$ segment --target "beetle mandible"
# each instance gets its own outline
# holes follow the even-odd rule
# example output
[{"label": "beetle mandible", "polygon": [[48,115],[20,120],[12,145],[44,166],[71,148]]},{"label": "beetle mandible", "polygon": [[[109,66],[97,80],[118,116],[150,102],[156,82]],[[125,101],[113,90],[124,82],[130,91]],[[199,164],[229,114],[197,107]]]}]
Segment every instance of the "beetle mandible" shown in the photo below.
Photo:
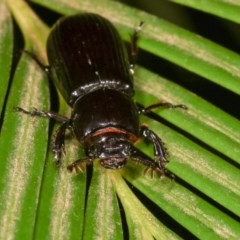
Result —
[{"label": "beetle mandible", "polygon": [[[132,51],[129,57],[125,45],[115,27],[106,19],[97,14],[89,13],[84,13],[62,18],[54,25],[48,37],[47,44],[47,54],[49,63],[49,67],[45,67],[54,83],[72,110],[70,119],[57,113],[42,111],[36,109],[32,111],[27,111],[20,107],[17,110],[33,116],[38,116],[52,118],[62,122],[62,125],[58,128],[54,142],[53,147],[54,156],[58,164],[61,163],[62,154],[65,150],[64,147],[65,133],[68,128],[72,131],[85,150],[86,157],[82,159],[77,160],[68,166],[69,171],[81,171],[83,163],[90,164],[97,158],[103,167],[110,169],[118,169],[123,167],[129,159],[136,161],[157,172],[162,176],[166,171],[167,155],[162,140],[151,130],[146,126],[139,124],[139,114],[148,112],[153,108],[163,106],[172,108],[177,107],[185,108],[184,105],[173,105],[169,103],[160,103],[151,105],[146,108],[140,108],[134,101],[133,70],[135,62],[138,34],[142,24],[136,30],[132,37],[131,46]],[[148,157],[136,148],[134,144],[140,137],[152,142],[154,151],[154,160]]]}]

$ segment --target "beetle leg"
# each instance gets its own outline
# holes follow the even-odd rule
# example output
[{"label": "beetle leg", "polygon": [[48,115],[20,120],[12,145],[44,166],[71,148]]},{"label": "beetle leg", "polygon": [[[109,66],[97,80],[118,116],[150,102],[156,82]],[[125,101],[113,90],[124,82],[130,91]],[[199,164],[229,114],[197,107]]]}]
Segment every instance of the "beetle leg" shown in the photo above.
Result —
[{"label": "beetle leg", "polygon": [[148,170],[152,170],[151,175],[153,175],[153,171],[156,171],[160,177],[162,177],[166,175],[169,175],[168,171],[165,167],[165,163],[167,162],[164,162],[164,164],[159,165],[159,163],[155,161],[154,161],[146,155],[140,151],[136,148],[132,146],[132,152],[130,158],[138,163],[142,164],[146,166],[146,168],[144,172],[145,174]]},{"label": "beetle leg", "polygon": [[167,162],[167,152],[162,141],[153,131],[149,129],[145,126],[142,126],[140,132],[141,136],[153,143],[154,149],[154,159],[158,164],[160,169],[164,169]]},{"label": "beetle leg", "polygon": [[131,38],[131,43],[130,41],[131,46],[130,65],[130,70],[133,74],[134,72],[134,68],[136,63],[137,53],[137,43],[139,38],[139,34],[142,28],[143,22],[141,21],[137,28],[135,30]]},{"label": "beetle leg", "polygon": [[38,110],[35,108],[34,107],[33,111],[28,111],[20,107],[16,107],[15,110],[31,116],[35,116],[49,118],[57,120],[55,121],[63,122],[63,123],[58,129],[56,133],[56,134],[52,150],[54,154],[54,158],[56,159],[57,165],[60,165],[61,161],[62,153],[65,153],[65,147],[64,149],[65,144],[64,143],[65,137],[65,133],[67,129],[71,129],[71,121],[66,117],[57,113],[53,112],[49,112]]},{"label": "beetle leg", "polygon": [[50,75],[50,67],[43,64],[37,57],[34,53],[27,50],[24,50],[24,54],[25,53],[31,57],[40,67],[47,75]]},{"label": "beetle leg", "polygon": [[80,159],[75,161],[69,165],[68,164],[67,169],[71,172],[73,172],[74,169],[76,173],[80,172],[83,172],[84,170],[83,163],[86,163],[86,165],[89,165],[93,163],[93,159],[89,158],[82,158],[84,159]]},{"label": "beetle leg", "polygon": [[58,166],[62,165],[61,164],[61,160],[62,154],[65,154],[65,143],[64,145],[65,140],[65,136],[66,130],[71,128],[71,123],[69,119],[68,121],[66,121],[57,129],[55,139],[53,145],[52,150],[54,154],[54,157]]},{"label": "beetle leg", "polygon": [[145,114],[149,113],[152,109],[157,108],[181,108],[186,110],[188,109],[186,105],[180,104],[178,105],[174,105],[168,102],[161,102],[153,104],[152,104],[147,107],[144,107],[146,108],[139,106],[141,105],[138,105],[139,113],[140,114]]},{"label": "beetle leg", "polygon": [[44,117],[54,119],[57,121],[61,122],[65,122],[69,120],[68,118],[64,116],[54,112],[48,111],[50,112],[39,110],[38,111],[35,107],[33,110],[34,111],[28,111],[20,107],[16,107],[15,109],[16,111],[24,113],[29,115],[32,116]]}]

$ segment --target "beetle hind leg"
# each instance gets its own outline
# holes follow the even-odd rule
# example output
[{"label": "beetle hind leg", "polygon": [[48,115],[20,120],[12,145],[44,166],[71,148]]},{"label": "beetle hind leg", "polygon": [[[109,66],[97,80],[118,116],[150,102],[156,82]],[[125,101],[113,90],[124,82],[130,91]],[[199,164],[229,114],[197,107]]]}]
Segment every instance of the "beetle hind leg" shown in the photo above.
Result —
[{"label": "beetle hind leg", "polygon": [[130,69],[133,74],[134,70],[136,64],[137,52],[137,43],[139,38],[139,34],[142,28],[143,22],[141,21],[135,30],[131,37],[130,46],[131,46],[130,57]]},{"label": "beetle hind leg", "polygon": [[32,58],[39,66],[49,77],[50,75],[50,67],[43,64],[33,52],[27,50],[23,50],[23,52]]}]

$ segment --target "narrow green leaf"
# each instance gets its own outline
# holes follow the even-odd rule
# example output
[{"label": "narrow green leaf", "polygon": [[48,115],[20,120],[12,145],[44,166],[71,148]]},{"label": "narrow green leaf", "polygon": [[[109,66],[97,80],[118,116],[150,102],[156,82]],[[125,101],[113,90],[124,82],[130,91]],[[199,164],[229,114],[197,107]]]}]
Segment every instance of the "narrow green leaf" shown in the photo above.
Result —
[{"label": "narrow green leaf", "polygon": [[23,50],[28,50],[32,52],[44,63],[47,61],[45,47],[46,41],[48,34],[49,30],[45,24],[41,21],[39,19],[35,13],[31,10],[26,2],[21,0],[22,1],[7,0],[8,6],[14,16],[22,31],[24,37],[25,43],[25,49]]},{"label": "narrow green leaf", "polygon": [[123,233],[119,207],[114,189],[112,185],[111,179],[107,173],[105,172],[110,170],[103,169],[101,166],[96,166],[95,163],[94,169],[93,176],[91,180],[90,188],[88,194],[85,225],[83,239],[107,239],[105,240],[123,239]]},{"label": "narrow green leaf", "polygon": [[[2,239],[28,239],[32,236],[34,227],[40,187],[44,164],[47,146],[48,132],[48,122],[40,119],[39,121],[14,111],[14,107],[20,106],[26,108],[48,106],[48,101],[49,97],[47,89],[46,79],[43,79],[43,74],[37,70],[38,66],[28,58],[25,54],[21,59],[14,77],[9,95],[1,133],[0,144],[1,159],[0,164],[1,177],[0,184],[0,194],[1,198],[0,211],[0,230]],[[15,234],[17,234],[18,238],[14,238]]]},{"label": "narrow green leaf", "polygon": [[205,12],[210,13],[217,16],[233,21],[237,23],[240,23],[240,17],[239,13],[240,9],[240,4],[239,0],[230,0],[232,1],[224,0],[219,0],[203,1],[199,1],[198,0],[197,5],[195,0],[171,0],[174,2]]},{"label": "narrow green leaf", "polygon": [[113,181],[116,191],[124,208],[127,218],[130,229],[129,228],[130,239],[178,239],[180,238],[170,230],[160,223],[142,204],[134,195],[126,184],[121,176],[119,171],[109,171],[108,173],[111,177]]},{"label": "narrow green leaf", "polygon": [[[239,239],[240,233],[240,224],[231,218],[226,214],[223,213],[215,207],[206,202],[206,201],[180,185],[177,182],[166,179],[160,180],[156,178],[152,179],[147,178],[147,176],[138,178],[132,173],[135,169],[127,168],[131,172],[124,171],[123,174],[129,181],[157,205],[161,208],[192,233],[200,239]],[[169,238],[161,238],[165,240]],[[132,165],[132,167],[136,167]]]},{"label": "narrow green leaf", "polygon": [[[65,142],[67,154],[64,158],[63,165],[61,168],[57,168],[54,163],[53,153],[49,151],[42,181],[41,193],[39,197],[39,202],[38,213],[35,226],[35,231],[34,235],[35,239],[46,239],[70,240],[81,239],[84,222],[85,209],[86,187],[86,174],[80,174],[76,176],[66,170],[66,166],[70,163],[79,158],[79,149],[78,145],[73,143],[71,137]],[[56,129],[54,129],[52,138],[54,138]],[[70,113],[65,110],[66,116]]]},{"label": "narrow green leaf", "polygon": [[0,2],[0,53],[0,71],[1,75],[0,86],[0,104],[1,114],[2,112],[3,106],[5,98],[8,88],[9,84],[10,70],[12,57],[13,45],[13,31],[12,20],[9,12],[4,2]]}]

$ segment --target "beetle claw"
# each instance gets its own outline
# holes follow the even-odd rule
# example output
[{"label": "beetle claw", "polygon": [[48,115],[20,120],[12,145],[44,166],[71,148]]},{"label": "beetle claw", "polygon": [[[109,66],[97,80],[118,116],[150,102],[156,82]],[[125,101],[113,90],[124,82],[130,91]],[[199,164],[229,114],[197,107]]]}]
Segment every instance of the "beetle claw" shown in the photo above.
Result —
[{"label": "beetle claw", "polygon": [[83,172],[84,172],[85,168],[83,165],[81,160],[78,160],[74,162],[67,166],[67,169],[71,172],[75,171],[76,173]]}]

